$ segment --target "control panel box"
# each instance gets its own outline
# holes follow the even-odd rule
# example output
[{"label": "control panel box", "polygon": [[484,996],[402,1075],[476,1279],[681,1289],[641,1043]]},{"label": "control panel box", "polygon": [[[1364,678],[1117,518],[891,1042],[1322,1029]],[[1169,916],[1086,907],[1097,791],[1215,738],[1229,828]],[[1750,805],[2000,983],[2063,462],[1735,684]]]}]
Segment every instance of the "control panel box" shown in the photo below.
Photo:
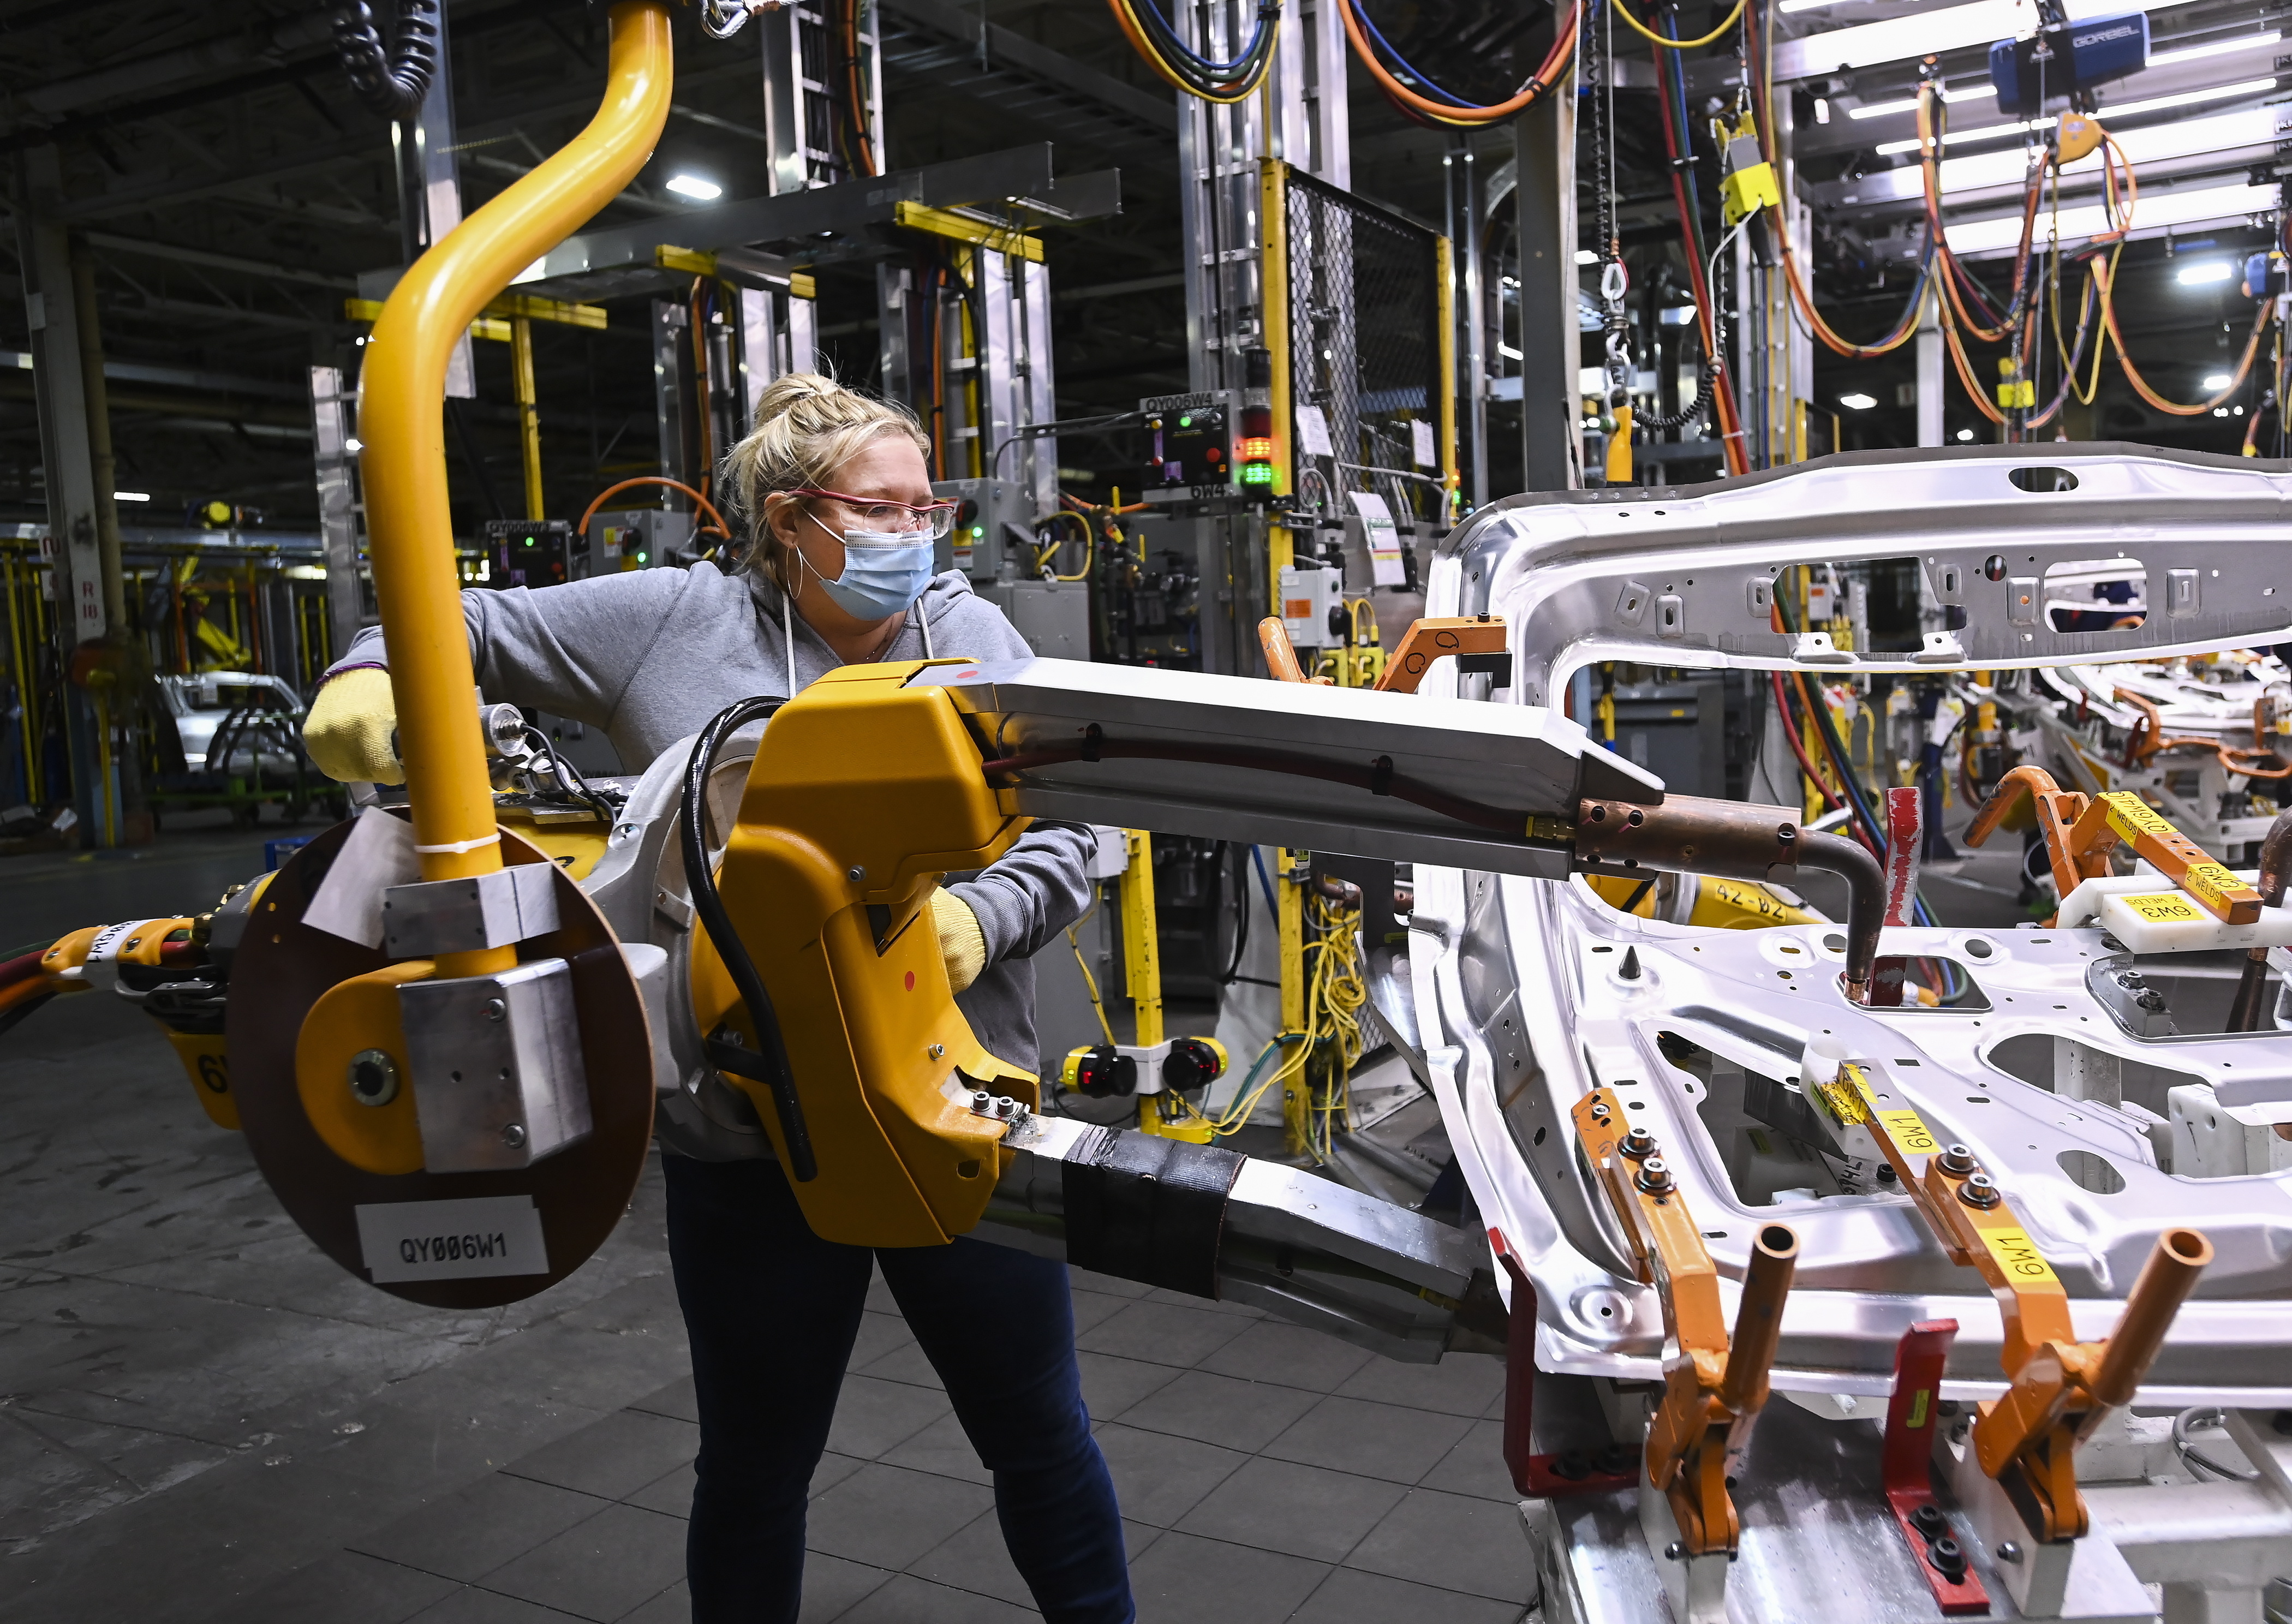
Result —
[{"label": "control panel box", "polygon": [[657,508],[599,513],[592,517],[584,553],[571,578],[667,565],[687,565],[698,554],[693,545],[693,521],[690,513]]},{"label": "control panel box", "polygon": [[481,529],[486,550],[483,571],[473,583],[495,588],[538,587],[560,584],[587,572],[577,567],[585,559],[585,548],[568,521],[487,521]]},{"label": "control panel box", "polygon": [[1092,658],[1090,593],[1088,583],[1020,579],[985,583],[981,594],[998,606],[1036,657],[1085,661]]},{"label": "control panel box", "polygon": [[1342,613],[1343,570],[1329,565],[1285,566],[1279,573],[1280,616],[1293,648],[1319,650],[1342,642],[1337,616]]},{"label": "control panel box", "polygon": [[1013,479],[964,478],[934,481],[932,487],[934,497],[957,504],[954,528],[941,544],[934,563],[939,570],[958,569],[979,583],[1034,576],[1034,514],[1031,491]]},{"label": "control panel box", "polygon": [[1138,488],[1139,498],[1150,503],[1204,501],[1246,497],[1239,469],[1239,449],[1242,426],[1242,399],[1237,391],[1215,391],[1145,398],[1140,401],[1147,449]]}]

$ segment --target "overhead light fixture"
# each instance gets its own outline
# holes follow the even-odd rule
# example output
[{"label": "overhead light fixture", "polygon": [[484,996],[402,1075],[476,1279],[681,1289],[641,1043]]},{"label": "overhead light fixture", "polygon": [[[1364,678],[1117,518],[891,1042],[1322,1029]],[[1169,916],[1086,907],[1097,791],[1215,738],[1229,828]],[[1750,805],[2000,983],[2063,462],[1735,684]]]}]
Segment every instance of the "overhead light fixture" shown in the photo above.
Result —
[{"label": "overhead light fixture", "polygon": [[[2166,230],[2205,222],[2239,220],[2251,214],[2272,212],[2278,206],[2277,187],[2232,184],[2185,190],[2143,192],[2135,222],[2135,237],[2151,236]],[[1948,225],[1947,237],[1953,252],[1963,255],[2016,249],[2024,222],[2019,209],[2012,214]],[[2110,228],[2101,204],[2061,208],[2058,218],[2060,240],[2069,244]]]},{"label": "overhead light fixture", "polygon": [[136,491],[114,491],[112,494],[114,502],[147,503],[152,500],[150,493]]},{"label": "overhead light fixture", "polygon": [[361,452],[363,448],[363,444],[361,440],[354,437],[345,439],[344,445],[345,451],[354,454]]},{"label": "overhead light fixture", "polygon": [[2258,49],[2277,44],[2283,37],[2280,32],[2272,31],[2261,34],[2151,53],[2147,61],[2151,69],[2242,51]]},{"label": "overhead light fixture", "polygon": [[1697,317],[1697,308],[1694,304],[1665,308],[1660,312],[1660,320],[1663,325],[1683,327],[1694,322]]},{"label": "overhead light fixture", "polygon": [[1830,121],[1830,105],[1828,100],[1823,97],[1816,97],[1814,101],[1814,108],[1815,120],[1818,125],[1827,125]]},{"label": "overhead light fixture", "polygon": [[[2102,108],[2102,114],[2112,120],[2205,102],[2264,93],[2276,88],[2279,81],[2270,77]],[[1973,142],[1986,141],[2030,132],[2033,128],[2050,127],[2054,120],[2045,118],[1984,126],[1947,134],[1945,150]],[[1920,143],[1915,137],[1880,143],[1875,149],[1879,155],[1887,156],[1917,151]]]},{"label": "overhead light fixture", "polygon": [[2233,381],[2232,376],[2225,373],[2218,373],[2205,376],[2199,387],[2209,392],[2217,392],[2229,387]]},{"label": "overhead light fixture", "polygon": [[1838,398],[1841,405],[1852,410],[1861,411],[1875,408],[1877,402],[1876,398],[1867,393],[1857,392],[1842,394]]},{"label": "overhead light fixture", "polygon": [[[2111,120],[2206,102],[2264,93],[2275,88],[2279,82],[2272,77],[2145,100],[2102,109],[2102,114]],[[2051,127],[2052,119],[2038,119],[1982,127],[1949,134],[1945,149],[1953,149],[1969,142],[1984,141],[2026,133],[2037,127]],[[1875,149],[1881,157],[1917,151],[1920,145],[1916,137],[1879,143]]]},{"label": "overhead light fixture", "polygon": [[[1912,13],[1877,21],[1814,32],[1795,39],[1776,42],[1771,65],[1771,77],[1778,82],[1855,70],[1894,61],[1911,61],[1966,47],[1982,47],[2027,30],[2030,20],[2030,7],[2018,0],[1974,0],[1973,4],[1917,6]],[[2102,16],[2164,10],[2169,0],[2068,0],[2065,9],[2072,24]],[[1778,9],[1799,9],[1792,0],[1779,0]]]},{"label": "overhead light fixture", "polygon": [[710,201],[721,197],[722,190],[721,185],[695,175],[679,173],[664,183],[666,190],[698,201]]},{"label": "overhead light fixture", "polygon": [[[1869,103],[1849,110],[1849,117],[1856,120],[1914,112],[1918,105],[1914,96],[1884,102]],[[1943,86],[1941,97],[1946,104],[1995,98],[1995,86],[1984,80],[1957,88]]]},{"label": "overhead light fixture", "polygon": [[1596,252],[1589,249],[1579,248],[1575,254],[1575,263],[1578,266],[1589,266],[1600,263],[1600,256]]},{"label": "overhead light fixture", "polygon": [[2275,89],[2279,82],[2275,77],[2261,77],[2101,109],[2102,116],[2118,118],[2207,101],[2264,93]]},{"label": "overhead light fixture", "polygon": [[1962,428],[1957,432],[1956,439],[1960,442],[1971,442],[1974,438],[1974,432],[1969,428]]},{"label": "overhead light fixture", "polygon": [[[2275,108],[2264,105],[2142,125],[2115,138],[2125,158],[2139,166],[2250,146],[2268,146],[2276,139]],[[1939,182],[1946,206],[1966,193],[1993,189],[2017,200],[2028,174],[2025,152],[2017,147],[1946,158],[1939,166]],[[1922,166],[1913,164],[1864,174],[1839,201],[1866,205],[1922,198]],[[2099,151],[2069,166],[2062,176],[2063,185],[2098,188],[2103,170]],[[2151,217],[2151,196],[2144,190],[2137,219],[2145,223]],[[2256,209],[2272,209],[2273,204],[2259,204]],[[2064,222],[2063,239],[2071,233]]]},{"label": "overhead light fixture", "polygon": [[[2022,121],[2014,123],[1985,126],[1963,132],[1949,133],[1944,144],[1945,152],[1969,143],[1985,141],[2028,133],[2036,121]],[[1890,156],[1919,150],[1919,140],[1913,137],[1878,143],[1875,149],[1879,156]]]},{"label": "overhead light fixture", "polygon": [[1497,351],[1500,357],[1516,360],[1523,359],[1522,352],[1517,349],[1500,342],[1497,346]]},{"label": "overhead light fixture", "polygon": [[[2225,282],[2236,274],[2236,268],[2227,261],[2201,261],[2183,266],[2176,272],[2176,281],[2183,285],[2207,285]],[[2215,387],[2225,386],[2224,379]]]}]

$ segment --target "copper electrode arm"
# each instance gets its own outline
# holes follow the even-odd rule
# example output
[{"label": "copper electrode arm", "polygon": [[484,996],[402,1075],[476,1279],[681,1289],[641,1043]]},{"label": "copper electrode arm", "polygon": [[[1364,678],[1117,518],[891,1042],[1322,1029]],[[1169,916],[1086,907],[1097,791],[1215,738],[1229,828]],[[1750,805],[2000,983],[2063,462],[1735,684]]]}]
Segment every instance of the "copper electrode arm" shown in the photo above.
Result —
[{"label": "copper electrode arm", "polygon": [[1884,876],[1876,860],[1858,843],[1840,836],[1801,828],[1798,814],[1787,809],[1668,794],[1660,805],[1642,806],[1618,801],[1586,800],[1580,804],[1574,834],[1578,861],[1601,872],[1626,874],[1667,870],[1755,881],[1791,881],[1801,868],[1833,872],[1846,879],[1850,898],[1844,980],[1848,998],[1857,1003],[1867,1003],[1885,914]]}]

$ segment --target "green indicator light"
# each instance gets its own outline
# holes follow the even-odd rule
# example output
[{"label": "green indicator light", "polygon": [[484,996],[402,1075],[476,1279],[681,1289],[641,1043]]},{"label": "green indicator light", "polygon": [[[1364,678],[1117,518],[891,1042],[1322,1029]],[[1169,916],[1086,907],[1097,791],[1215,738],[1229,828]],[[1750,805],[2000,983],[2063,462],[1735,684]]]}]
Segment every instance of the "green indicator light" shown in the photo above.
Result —
[{"label": "green indicator light", "polygon": [[536,538],[529,536],[524,538],[524,545],[529,547],[537,545]]},{"label": "green indicator light", "polygon": [[639,552],[635,556],[637,562],[642,565],[647,563],[649,556],[645,552]]},{"label": "green indicator light", "polygon": [[975,540],[983,537],[984,532],[984,526],[972,526],[970,531],[970,536]]},{"label": "green indicator light", "polygon": [[1241,471],[1243,482],[1252,484],[1269,484],[1272,482],[1273,470],[1270,465],[1261,464],[1250,464],[1244,466]]},{"label": "green indicator light", "polygon": [[1192,420],[1190,415],[1182,416],[1179,420],[1179,427],[1183,428],[1190,427]]}]

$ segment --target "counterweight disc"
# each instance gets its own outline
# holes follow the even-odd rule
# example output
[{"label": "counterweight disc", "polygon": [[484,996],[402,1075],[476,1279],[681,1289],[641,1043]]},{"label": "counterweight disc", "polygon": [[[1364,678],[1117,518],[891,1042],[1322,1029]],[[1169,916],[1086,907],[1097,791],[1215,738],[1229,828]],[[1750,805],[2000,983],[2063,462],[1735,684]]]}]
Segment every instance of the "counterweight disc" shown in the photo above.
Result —
[{"label": "counterweight disc", "polygon": [[[263,893],[232,964],[227,1031],[229,1065],[244,1131],[261,1171],[289,1215],[328,1255],[359,1279],[374,1279],[361,1240],[359,1208],[508,1197],[501,1210],[515,1215],[527,1197],[537,1216],[545,1268],[542,1272],[377,1281],[380,1289],[417,1303],[450,1309],[495,1306],[537,1294],[574,1272],[601,1245],[625,1212],[647,1154],[653,1110],[653,1067],[642,999],[610,929],[572,878],[558,869],[554,886],[561,927],[518,947],[521,960],[561,956],[570,963],[593,1125],[588,1136],[525,1170],[480,1173],[377,1175],[339,1159],[311,1126],[296,1087],[295,1044],[306,1014],[331,986],[389,965],[386,955],[305,925],[302,917],[352,825],[343,822],[296,852]],[[368,1212],[369,1228],[458,1234],[472,1208],[437,1208],[434,1226],[418,1211]],[[542,853],[504,829],[503,857],[510,864],[550,861]],[[544,1260],[513,1244],[504,1253],[524,1268]],[[448,1266],[472,1266],[456,1244]]]}]

